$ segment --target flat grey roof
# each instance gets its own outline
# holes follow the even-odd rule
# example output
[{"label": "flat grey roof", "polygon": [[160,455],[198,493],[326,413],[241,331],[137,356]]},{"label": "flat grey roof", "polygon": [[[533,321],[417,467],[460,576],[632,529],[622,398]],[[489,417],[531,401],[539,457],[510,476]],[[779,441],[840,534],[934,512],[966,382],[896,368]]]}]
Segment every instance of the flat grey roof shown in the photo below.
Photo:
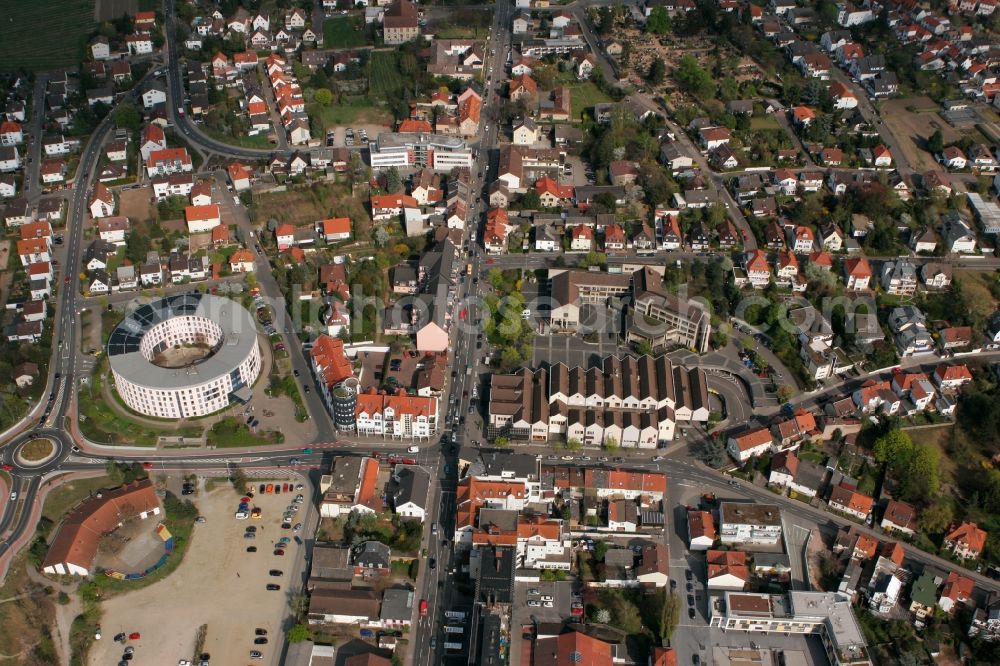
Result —
[{"label": "flat grey roof", "polygon": [[[156,389],[174,389],[200,385],[232,372],[248,357],[257,340],[256,326],[250,313],[235,302],[227,298],[198,293],[190,293],[164,298],[142,306],[119,323],[110,336],[107,346],[107,353],[112,370],[119,376],[136,385]],[[141,338],[155,326],[177,316],[199,316],[210,320],[222,328],[223,340],[216,353],[195,365],[184,368],[162,368],[147,360],[140,351]]]}]

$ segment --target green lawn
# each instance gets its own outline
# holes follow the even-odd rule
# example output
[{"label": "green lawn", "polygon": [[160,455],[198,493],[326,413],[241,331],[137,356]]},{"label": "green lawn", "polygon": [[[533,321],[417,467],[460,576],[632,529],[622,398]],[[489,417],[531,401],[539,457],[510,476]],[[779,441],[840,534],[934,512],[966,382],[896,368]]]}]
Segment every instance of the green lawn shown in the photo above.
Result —
[{"label": "green lawn", "polygon": [[362,46],[367,44],[365,26],[363,18],[356,16],[343,16],[324,20],[323,25],[325,48],[344,48]]},{"label": "green lawn", "polygon": [[587,110],[599,103],[611,102],[613,100],[603,92],[591,81],[583,81],[570,84],[567,86],[571,92],[572,120],[575,122],[579,122]]},{"label": "green lawn", "polygon": [[235,146],[254,149],[266,149],[274,147],[274,144],[268,139],[268,135],[263,133],[252,136],[242,136],[238,137],[211,129],[203,125],[201,129],[209,136],[218,141]]},{"label": "green lawn", "polygon": [[317,136],[322,132],[329,128],[340,125],[351,125],[357,122],[386,124],[391,122],[392,118],[388,112],[373,105],[369,98],[364,97],[346,101],[339,105],[335,103],[325,107],[315,105],[310,111],[310,118],[317,118],[323,126],[314,128]]},{"label": "green lawn", "polygon": [[750,126],[752,130],[781,130],[780,126],[776,119],[771,115],[764,115],[762,116],[756,116],[751,119]]},{"label": "green lawn", "polygon": [[[201,435],[202,429],[197,427],[177,428],[174,422],[165,420],[163,429],[149,427],[123,416],[103,400],[102,379],[99,374],[95,374],[87,387],[82,388],[80,394],[80,429],[85,436],[100,443],[155,447],[160,436],[173,436],[196,437]],[[115,399],[121,399],[116,394]]]},{"label": "green lawn", "polygon": [[212,446],[223,448],[251,446],[263,446],[282,443],[285,437],[280,433],[254,434],[244,424],[233,417],[226,417],[215,424],[207,433],[207,443]]},{"label": "green lawn", "polygon": [[34,71],[45,71],[77,64],[80,60],[86,45],[86,38],[94,23],[94,0],[49,0],[45,2],[27,3],[16,0],[0,0],[0,14],[3,18],[3,37],[0,41],[0,70],[11,71],[23,68]]},{"label": "green lawn", "polygon": [[99,477],[80,479],[62,484],[48,493],[43,506],[43,516],[58,524],[69,511],[80,502],[95,492],[104,489],[118,486],[108,475]]},{"label": "green lawn", "polygon": [[372,52],[369,64],[369,90],[372,95],[378,98],[388,99],[393,96],[398,94],[408,83],[399,70],[398,59],[398,53],[390,51]]}]

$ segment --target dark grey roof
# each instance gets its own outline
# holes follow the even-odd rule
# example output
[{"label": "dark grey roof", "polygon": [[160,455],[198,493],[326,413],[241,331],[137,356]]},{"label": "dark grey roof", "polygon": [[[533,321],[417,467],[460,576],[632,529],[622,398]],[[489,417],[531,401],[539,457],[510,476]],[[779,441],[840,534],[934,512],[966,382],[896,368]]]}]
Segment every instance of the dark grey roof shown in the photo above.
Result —
[{"label": "dark grey roof", "polygon": [[479,575],[476,584],[476,601],[483,603],[493,603],[511,604],[513,600],[515,560],[515,549],[508,547],[480,548],[481,560]]},{"label": "dark grey roof", "polygon": [[410,502],[422,508],[426,507],[430,478],[426,471],[419,467],[413,466],[398,466],[396,475],[398,479],[394,496],[394,506],[398,507]]},{"label": "dark grey roof", "polygon": [[516,478],[538,479],[538,462],[534,455],[494,451],[483,453],[482,460],[485,475],[494,476],[505,476],[508,472]]},{"label": "dark grey roof", "polygon": [[384,591],[381,604],[380,615],[380,619],[384,621],[409,622],[412,617],[412,611],[414,603],[415,591],[402,588],[389,588]]},{"label": "dark grey roof", "polygon": [[351,580],[353,576],[353,571],[349,564],[350,552],[349,548],[328,544],[318,544],[313,548],[310,572],[310,579],[342,580]]},{"label": "dark grey roof", "polygon": [[378,541],[370,540],[356,545],[351,550],[351,561],[352,565],[368,568],[389,568],[391,552],[389,546]]}]

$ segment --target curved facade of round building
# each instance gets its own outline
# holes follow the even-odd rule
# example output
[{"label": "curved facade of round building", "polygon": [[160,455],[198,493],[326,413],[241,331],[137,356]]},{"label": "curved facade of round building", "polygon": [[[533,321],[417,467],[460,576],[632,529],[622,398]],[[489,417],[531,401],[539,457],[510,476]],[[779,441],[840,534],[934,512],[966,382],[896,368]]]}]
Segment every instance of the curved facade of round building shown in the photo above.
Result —
[{"label": "curved facade of round building", "polygon": [[124,319],[111,334],[107,347],[107,353],[118,393],[129,407],[142,414],[164,418],[188,418],[206,415],[223,409],[235,401],[246,401],[251,395],[250,388],[261,372],[261,357],[255,324],[249,312],[230,299],[197,293],[165,298],[143,306]]}]

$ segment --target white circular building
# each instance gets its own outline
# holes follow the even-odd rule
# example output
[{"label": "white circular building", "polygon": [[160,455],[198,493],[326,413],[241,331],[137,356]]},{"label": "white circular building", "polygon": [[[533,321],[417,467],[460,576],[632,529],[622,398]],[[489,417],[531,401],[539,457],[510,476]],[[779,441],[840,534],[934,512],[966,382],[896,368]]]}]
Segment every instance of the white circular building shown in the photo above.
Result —
[{"label": "white circular building", "polygon": [[203,416],[223,409],[235,401],[246,402],[251,396],[251,387],[261,372],[261,358],[255,322],[248,311],[230,299],[197,293],[190,293],[162,299],[141,307],[120,322],[111,335],[106,349],[118,393],[129,407],[142,414],[163,418],[185,418]]}]

